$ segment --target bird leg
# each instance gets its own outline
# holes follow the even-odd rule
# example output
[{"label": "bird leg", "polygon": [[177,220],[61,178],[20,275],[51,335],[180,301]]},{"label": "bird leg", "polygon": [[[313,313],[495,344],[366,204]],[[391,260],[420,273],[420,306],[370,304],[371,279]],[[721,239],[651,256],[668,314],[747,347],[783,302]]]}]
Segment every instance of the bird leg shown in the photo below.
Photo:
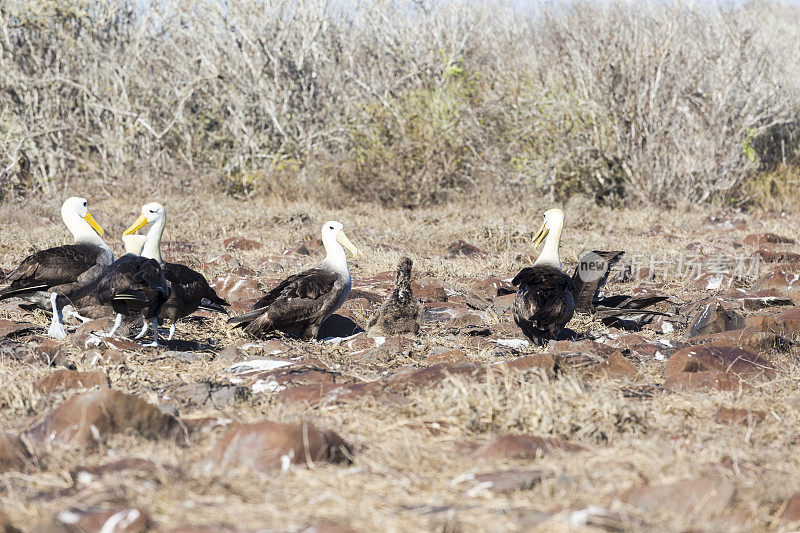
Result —
[{"label": "bird leg", "polygon": [[167,339],[167,341],[171,341],[173,339],[175,332],[175,325],[174,323],[170,325],[169,331],[169,335]]},{"label": "bird leg", "polygon": [[154,339],[152,343],[144,344],[141,346],[148,347],[164,347],[158,341],[158,318],[154,317],[152,320],[152,326]]},{"label": "bird leg", "polygon": [[66,329],[64,328],[62,312],[57,305],[57,300],[58,296],[57,293],[53,292],[50,297],[53,314],[51,324],[48,330],[48,335],[54,338],[63,339],[67,337]]},{"label": "bird leg", "polygon": [[78,313],[72,305],[67,305],[62,309],[62,313],[66,313],[67,317],[74,317],[84,323],[91,321],[92,319],[83,316]]},{"label": "bird leg", "polygon": [[106,333],[101,331],[93,333],[97,336],[102,337],[113,337],[117,330],[120,326],[122,322],[123,315],[117,312],[116,316],[115,321],[110,330]]},{"label": "bird leg", "polygon": [[137,340],[141,338],[145,335],[148,330],[149,326],[148,322],[143,317],[143,323],[142,327],[140,331],[133,339]]}]

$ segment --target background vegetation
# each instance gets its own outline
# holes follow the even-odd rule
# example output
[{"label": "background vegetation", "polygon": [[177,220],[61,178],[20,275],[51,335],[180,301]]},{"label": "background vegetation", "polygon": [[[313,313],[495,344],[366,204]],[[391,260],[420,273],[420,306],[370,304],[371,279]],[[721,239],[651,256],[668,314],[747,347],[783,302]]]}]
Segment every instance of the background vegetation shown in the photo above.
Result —
[{"label": "background vegetation", "polygon": [[6,0],[0,4],[0,194],[6,201],[35,193],[55,195],[82,188],[113,195],[126,186],[152,190],[219,191],[246,196],[262,194],[288,199],[307,198],[333,204],[352,199],[411,207],[476,196],[503,199],[548,196],[558,202],[579,193],[611,205],[647,202],[663,206],[716,201],[744,205],[796,195],[800,120],[800,11],[773,3],[751,3],[737,8],[676,3],[573,2],[519,10],[499,2],[441,1],[307,2],[244,0]]}]

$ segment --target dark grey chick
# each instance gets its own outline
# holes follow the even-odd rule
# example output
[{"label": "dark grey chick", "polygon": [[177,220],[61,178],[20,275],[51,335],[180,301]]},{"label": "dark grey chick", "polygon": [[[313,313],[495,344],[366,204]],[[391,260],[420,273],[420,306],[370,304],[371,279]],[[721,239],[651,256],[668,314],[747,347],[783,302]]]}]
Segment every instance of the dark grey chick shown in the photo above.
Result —
[{"label": "dark grey chick", "polygon": [[382,304],[377,313],[373,316],[368,325],[368,330],[372,333],[380,333],[388,335],[407,334],[418,334],[420,327],[421,304],[414,296],[410,283],[411,279],[412,260],[407,257],[402,257],[398,264],[395,286],[392,292]]}]

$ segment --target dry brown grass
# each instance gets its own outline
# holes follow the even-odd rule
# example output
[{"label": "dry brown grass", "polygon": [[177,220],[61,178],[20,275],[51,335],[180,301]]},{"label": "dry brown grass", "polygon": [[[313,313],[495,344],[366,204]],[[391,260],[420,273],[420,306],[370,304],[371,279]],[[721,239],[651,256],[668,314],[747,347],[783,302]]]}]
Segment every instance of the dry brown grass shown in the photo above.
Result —
[{"label": "dry brown grass", "polygon": [[[221,432],[220,428],[196,433],[188,447],[144,440],[135,435],[117,435],[94,453],[55,447],[44,453],[24,472],[0,474],[0,506],[16,524],[36,524],[73,505],[124,503],[148,510],[158,531],[188,524],[230,525],[246,529],[296,530],[321,522],[339,523],[359,530],[422,531],[570,530],[567,510],[605,504],[629,513],[633,529],[743,531],[783,527],[773,520],[785,498],[800,489],[800,460],[789,440],[800,428],[800,402],[796,388],[800,368],[792,357],[782,357],[780,377],[742,392],[669,393],[656,389],[652,397],[628,398],[622,389],[659,382],[665,362],[642,362],[640,383],[604,379],[587,384],[572,375],[491,376],[485,383],[454,378],[432,389],[411,391],[392,402],[373,400],[320,408],[285,407],[264,393],[225,407],[180,408],[182,417],[210,416],[241,421],[310,419],[362,447],[351,466],[318,466],[271,474],[236,469],[222,472],[206,470],[201,464]],[[232,252],[251,269],[259,256],[277,254],[316,233],[323,220],[338,219],[365,253],[352,267],[355,288],[362,277],[394,268],[399,253],[379,245],[395,246],[414,259],[416,276],[430,275],[463,286],[462,278],[482,279],[490,275],[508,276],[526,263],[516,255],[529,252],[529,238],[539,223],[542,205],[529,208],[464,205],[413,211],[351,205],[327,211],[308,203],[272,205],[260,200],[240,202],[227,197],[170,196],[160,199],[168,209],[167,241],[200,242],[204,254],[222,253],[221,239],[232,235],[254,238],[264,245],[260,251]],[[697,211],[658,213],[644,210],[614,211],[577,201],[569,206],[561,255],[573,262],[582,250],[597,247],[677,256],[689,242],[710,241],[723,231],[702,221],[707,214]],[[641,512],[612,501],[615,492],[633,485],[666,483],[701,476],[722,477],[737,488],[733,509],[721,518]],[[182,381],[229,382],[224,363],[213,358],[214,349],[194,363],[161,358],[153,350],[131,355],[124,363],[104,368],[114,387],[158,402],[166,385]],[[433,346],[461,347],[471,361],[492,362],[517,356],[465,347],[457,339],[436,331],[423,334],[417,346],[390,361],[362,360],[337,346],[291,341],[293,355],[313,354],[358,380],[373,379],[399,363],[418,365]],[[0,214],[7,223],[0,242],[0,266],[9,267],[32,249],[63,243],[68,236],[54,215],[57,203],[45,201],[36,205],[0,207]],[[41,395],[32,386],[48,369],[0,359],[0,431],[24,427],[27,416],[47,412],[73,393]],[[577,454],[553,453],[531,460],[476,463],[456,446],[465,439],[482,439],[501,431],[563,437],[588,449]],[[545,472],[544,481],[527,492],[466,494],[451,484],[458,476],[500,468],[539,468]],[[79,464],[98,464],[129,455],[180,466],[182,473],[160,472],[153,476],[128,473],[91,479],[74,479],[69,473]],[[108,230],[109,243],[136,217],[140,197],[91,198],[93,216]],[[217,318],[179,323],[178,338],[201,338],[220,349],[242,337]],[[748,229],[729,233],[734,240],[749,232],[771,231],[792,236],[798,216],[747,215]],[[720,405],[763,410],[767,420],[753,427],[718,425],[712,417]],[[484,257],[444,260],[440,252],[459,237],[489,252]],[[582,320],[572,325],[580,331],[600,331],[598,324]],[[434,434],[416,428],[434,421],[445,429]],[[684,298],[683,287],[668,288],[676,301]],[[536,513],[556,511],[550,519],[539,524]],[[735,466],[732,470],[716,464],[729,458]],[[657,224],[662,229],[651,236],[641,236]],[[80,362],[80,354],[69,346],[73,358]],[[612,290],[627,290],[631,286],[615,285]],[[263,280],[277,276],[263,271]]]},{"label": "dry brown grass", "polygon": [[797,169],[800,105],[796,57],[800,11],[774,2],[749,2],[733,7],[722,3],[642,2],[557,2],[536,7],[504,1],[386,1],[364,2],[227,0],[194,2],[192,9],[170,0],[5,0],[0,9],[0,199],[41,191],[53,195],[75,183],[111,190],[135,181],[178,191],[206,188],[243,197],[258,194],[293,200],[313,198],[331,204],[352,198],[402,206],[430,205],[482,193],[498,198],[521,191],[561,200],[580,193],[606,204],[651,202],[662,206],[704,202],[709,198],[747,203],[751,193],[746,187],[762,172],[783,164]]}]

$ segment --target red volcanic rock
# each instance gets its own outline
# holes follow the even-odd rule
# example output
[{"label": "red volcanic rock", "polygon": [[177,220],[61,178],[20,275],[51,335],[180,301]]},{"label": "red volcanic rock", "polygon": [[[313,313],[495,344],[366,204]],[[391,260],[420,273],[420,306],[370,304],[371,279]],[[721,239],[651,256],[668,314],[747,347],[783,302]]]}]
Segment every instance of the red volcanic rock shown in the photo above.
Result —
[{"label": "red volcanic rock", "polygon": [[148,530],[150,519],[146,512],[137,508],[117,508],[112,510],[76,508],[60,512],[54,519],[55,525],[66,531],[129,533],[136,533]]},{"label": "red volcanic rock", "polygon": [[449,302],[433,302],[424,304],[421,320],[423,324],[438,323],[447,322],[454,318],[466,313],[471,313],[472,311],[467,309],[464,304]]},{"label": "red volcanic rock", "polygon": [[443,302],[447,300],[447,293],[441,281],[433,278],[426,278],[417,282],[411,282],[411,287],[415,297],[419,300],[425,303],[436,302]]},{"label": "red volcanic rock", "polygon": [[670,357],[664,372],[665,388],[672,390],[701,390],[706,389],[735,390],[739,388],[744,380],[774,376],[775,372],[772,364],[750,350],[735,347],[698,345],[685,348],[676,352]]},{"label": "red volcanic rock", "polygon": [[19,470],[23,468],[26,463],[30,458],[30,454],[21,439],[17,436],[5,435],[0,434],[0,473],[13,470]]},{"label": "red volcanic rock", "polygon": [[481,459],[532,459],[552,451],[575,452],[582,451],[586,448],[561,439],[535,436],[531,435],[501,434],[482,445],[469,444],[470,457]]},{"label": "red volcanic rock", "polygon": [[290,464],[306,464],[310,462],[347,462],[352,452],[349,445],[334,432],[329,430],[320,430],[311,423],[283,424],[266,420],[259,423],[248,425],[236,425],[227,431],[211,451],[210,461],[213,466],[220,468],[241,466],[266,471],[278,468],[287,469]]},{"label": "red volcanic rock", "polygon": [[430,354],[425,360],[426,363],[430,365],[441,363],[459,363],[468,362],[468,359],[462,350],[448,350],[443,352],[435,353]]},{"label": "red volcanic rock", "polygon": [[702,478],[669,484],[633,487],[624,491],[619,495],[619,499],[628,504],[646,511],[662,510],[684,514],[714,515],[718,515],[724,512],[732,502],[735,492],[734,486],[726,481]]},{"label": "red volcanic rock", "polygon": [[757,351],[765,351],[776,349],[785,350],[789,348],[790,343],[787,339],[768,331],[762,331],[756,328],[751,328],[747,327],[745,328],[689,338],[687,342],[692,345],[707,344],[721,347],[725,346],[734,347],[739,347]]},{"label": "red volcanic rock", "polygon": [[535,369],[540,369],[549,374],[553,373],[555,369],[555,360],[550,354],[538,354],[536,355],[523,357],[495,364],[491,367],[496,371],[503,372],[523,372]]},{"label": "red volcanic rock", "polygon": [[466,363],[441,363],[414,371],[395,374],[385,380],[387,388],[394,391],[400,391],[410,388],[428,389],[442,382],[452,376],[475,378],[484,373],[485,369],[481,365],[474,363],[468,362]]},{"label": "red volcanic rock", "polygon": [[362,312],[367,311],[372,309],[372,305],[367,299],[362,297],[354,298],[350,297],[341,307],[353,311],[357,311]]},{"label": "red volcanic rock", "polygon": [[495,493],[499,493],[510,492],[518,490],[529,490],[541,482],[544,476],[542,470],[508,470],[506,471],[498,471],[479,474],[471,474],[463,476],[454,481],[452,485],[457,488],[463,488],[472,491],[487,491]]},{"label": "red volcanic rock", "polygon": [[452,259],[461,256],[467,256],[469,257],[485,255],[485,252],[484,252],[475,246],[468,243],[462,240],[458,240],[448,246],[444,253],[444,257]]},{"label": "red volcanic rock", "polygon": [[352,289],[349,295],[349,300],[366,300],[370,305],[379,304],[383,302],[386,295],[375,292],[369,291],[362,289]]},{"label": "red volcanic rock", "polygon": [[759,278],[754,284],[754,288],[761,290],[773,289],[782,292],[794,291],[800,289],[800,273],[796,268],[791,268],[783,266],[773,270]]},{"label": "red volcanic rock", "polygon": [[615,350],[613,347],[586,339],[578,341],[561,341],[551,342],[548,347],[548,352],[556,354],[586,354],[604,358],[610,356]]},{"label": "red volcanic rock", "polygon": [[789,263],[791,264],[800,263],[800,254],[778,250],[764,249],[760,249],[752,254],[767,263]]},{"label": "red volcanic rock", "polygon": [[150,439],[163,438],[174,439],[181,442],[186,438],[179,421],[173,417],[164,413],[154,406],[135,396],[110,389],[101,389],[80,394],[71,398],[59,407],[45,416],[41,423],[27,432],[29,436],[47,440],[54,440],[70,445],[89,447],[95,446],[98,440],[106,438],[110,435],[132,429]]},{"label": "red volcanic rock", "polygon": [[715,422],[727,425],[754,425],[764,420],[766,416],[763,411],[725,407],[719,407],[715,415]]},{"label": "red volcanic rock", "polygon": [[111,326],[111,321],[107,318],[89,321],[79,326],[70,336],[70,340],[73,345],[83,351],[99,348],[110,347],[118,350],[139,351],[143,349],[138,343],[122,337],[101,337],[94,335],[94,332],[108,332]]},{"label": "red volcanic rock", "polygon": [[287,404],[299,404],[316,405],[320,404],[327,395],[333,390],[337,388],[337,385],[327,382],[313,382],[307,384],[289,387],[279,392],[276,398],[277,402]]},{"label": "red volcanic rock", "polygon": [[623,355],[620,351],[616,351],[602,361],[584,370],[582,374],[587,377],[596,378],[604,377],[613,378],[635,378],[639,373],[637,367],[627,359]]},{"label": "red volcanic rock", "polygon": [[800,522],[800,491],[786,500],[782,505],[782,510],[779,517],[783,522],[790,523]]},{"label": "red volcanic rock", "polygon": [[36,324],[24,322],[18,322],[4,319],[0,319],[0,338],[7,338],[14,337],[28,333],[42,328]]},{"label": "red volcanic rock", "polygon": [[280,272],[286,269],[280,257],[276,256],[267,256],[265,257],[260,257],[256,262],[256,267],[260,270],[266,272]]},{"label": "red volcanic rock", "polygon": [[240,261],[228,253],[222,253],[224,254],[209,255],[201,265],[201,269],[208,272],[220,270],[227,272],[232,269],[238,268],[242,266]]},{"label": "red volcanic rock", "polygon": [[318,238],[312,238],[302,243],[295,247],[284,252],[284,255],[290,254],[294,255],[307,256],[316,255],[322,252],[324,247],[322,241]]},{"label": "red volcanic rock", "polygon": [[278,391],[288,387],[311,384],[333,384],[336,376],[324,363],[314,358],[273,370],[253,373],[246,376],[244,383],[252,385],[255,391],[267,390]]},{"label": "red volcanic rock", "polygon": [[499,296],[493,299],[493,305],[492,307],[495,313],[499,316],[506,316],[510,317],[516,293]]},{"label": "red volcanic rock", "polygon": [[776,319],[786,334],[790,336],[796,336],[800,335],[800,306],[794,307],[779,315]]},{"label": "red volcanic rock", "polygon": [[230,302],[245,300],[251,298],[258,298],[262,296],[259,284],[255,279],[245,278],[231,274],[215,277],[210,283],[210,285],[220,297]]},{"label": "red volcanic rock", "polygon": [[241,237],[230,237],[223,240],[223,246],[227,249],[234,249],[246,251],[251,250],[257,250],[261,248],[261,244],[254,240]]},{"label": "red volcanic rock", "polygon": [[743,328],[744,323],[744,318],[734,311],[725,307],[720,300],[714,300],[702,308],[693,318],[688,328],[687,337],[694,337],[696,336]]},{"label": "red volcanic rock", "polygon": [[760,310],[774,307],[789,306],[794,305],[793,301],[789,298],[781,297],[777,291],[773,289],[767,289],[750,294],[746,294],[739,296],[738,300],[741,304],[743,309],[748,310]]},{"label": "red volcanic rock", "polygon": [[745,329],[774,333],[776,335],[783,335],[783,324],[779,323],[774,317],[762,315],[752,315],[745,318]]},{"label": "red volcanic rock", "polygon": [[58,369],[37,381],[36,388],[41,392],[47,394],[60,390],[97,387],[104,388],[108,387],[108,380],[105,374],[99,371],[85,372],[81,372],[65,369]]},{"label": "red volcanic rock", "polygon": [[494,297],[510,294],[514,294],[517,292],[517,288],[509,282],[496,278],[487,278],[487,279],[476,282],[470,285],[470,288],[478,295],[488,298],[496,298]]},{"label": "red volcanic rock", "polygon": [[716,291],[722,289],[727,289],[731,287],[735,280],[734,276],[732,274],[723,272],[706,272],[696,276],[689,285],[690,288],[701,290]]},{"label": "red volcanic rock", "polygon": [[752,234],[748,235],[741,240],[742,244],[755,247],[762,246],[769,244],[795,244],[794,240],[790,238],[781,236],[771,233],[764,233],[762,234]]},{"label": "red volcanic rock", "polygon": [[637,334],[611,334],[603,338],[603,344],[621,351],[624,355],[636,357],[640,359],[650,359],[665,360],[673,353],[680,348],[682,344],[674,341],[658,340],[652,340]]},{"label": "red volcanic rock", "polygon": [[468,326],[481,326],[487,322],[488,317],[485,313],[478,311],[466,311],[451,319],[446,323],[446,327],[451,328],[460,328]]}]

